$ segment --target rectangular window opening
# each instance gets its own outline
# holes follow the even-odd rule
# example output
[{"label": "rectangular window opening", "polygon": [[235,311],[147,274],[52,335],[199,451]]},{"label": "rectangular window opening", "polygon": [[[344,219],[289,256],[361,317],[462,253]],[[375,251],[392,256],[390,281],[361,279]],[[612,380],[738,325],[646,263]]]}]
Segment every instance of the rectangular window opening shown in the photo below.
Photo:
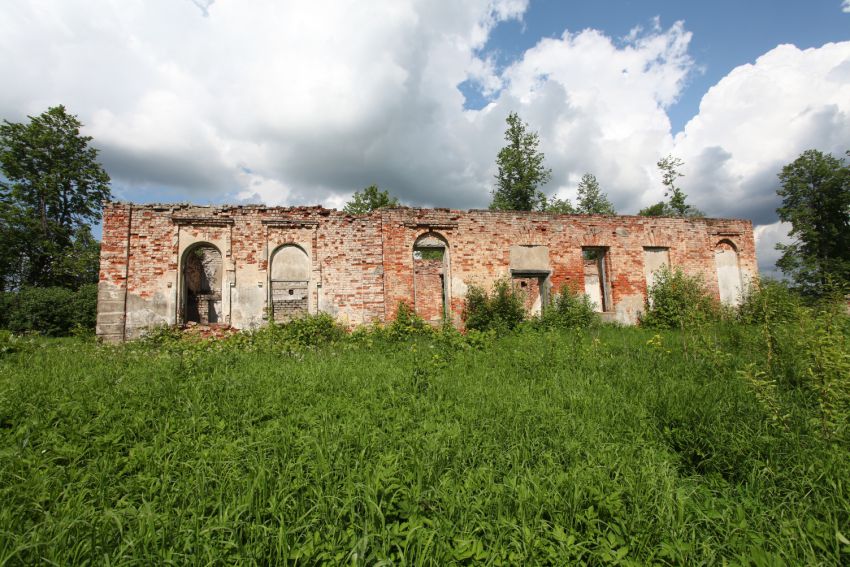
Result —
[{"label": "rectangular window opening", "polygon": [[531,315],[539,315],[548,304],[549,300],[549,273],[533,273],[513,272],[511,276],[513,288],[522,296],[526,311]]},{"label": "rectangular window opening", "polygon": [[650,290],[654,286],[656,273],[665,266],[669,266],[669,248],[665,247],[644,247],[644,262],[647,296],[648,300],[651,300],[648,295]]},{"label": "rectangular window opening", "polygon": [[582,252],[585,286],[585,292],[588,296],[596,312],[606,312],[611,310],[611,298],[610,287],[607,269],[608,247],[583,247]]}]

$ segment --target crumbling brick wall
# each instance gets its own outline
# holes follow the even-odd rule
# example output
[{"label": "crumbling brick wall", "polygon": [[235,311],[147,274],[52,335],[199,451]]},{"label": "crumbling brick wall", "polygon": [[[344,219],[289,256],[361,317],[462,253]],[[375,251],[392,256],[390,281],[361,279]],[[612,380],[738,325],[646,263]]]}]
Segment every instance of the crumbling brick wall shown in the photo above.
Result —
[{"label": "crumbling brick wall", "polygon": [[[218,322],[248,329],[265,323],[273,305],[271,290],[275,252],[288,245],[302,250],[310,262],[305,294],[308,313],[328,312],[348,326],[392,319],[399,302],[404,301],[435,323],[441,318],[444,305],[451,320],[459,326],[467,285],[489,286],[500,277],[535,282],[538,297],[566,286],[582,292],[585,286],[585,261],[581,250],[591,248],[604,250],[604,283],[608,297],[605,317],[627,323],[635,322],[646,298],[645,249],[666,249],[670,265],[703,277],[709,289],[719,298],[718,264],[725,275],[723,294],[729,296],[730,248],[736,256],[742,283],[757,273],[752,227],[750,221],[723,219],[681,219],[626,216],[588,216],[525,212],[398,208],[354,216],[320,207],[303,207],[152,205],[109,203],[105,206],[98,307],[98,335],[109,341],[135,338],[151,326],[181,324],[187,317],[186,255],[199,246],[212,246],[221,254],[220,283],[214,291]],[[442,262],[417,260],[413,250],[425,238],[446,243]]]}]

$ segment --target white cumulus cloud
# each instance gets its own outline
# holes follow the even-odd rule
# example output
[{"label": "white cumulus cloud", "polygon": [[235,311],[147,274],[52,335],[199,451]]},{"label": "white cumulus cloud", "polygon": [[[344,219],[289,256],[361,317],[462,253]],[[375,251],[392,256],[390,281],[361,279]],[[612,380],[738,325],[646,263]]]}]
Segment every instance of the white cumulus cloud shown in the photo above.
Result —
[{"label": "white cumulus cloud", "polygon": [[[143,199],[149,194],[177,201],[261,201],[272,204],[322,204],[339,207],[352,192],[375,182],[409,203],[429,206],[486,207],[508,112],[515,111],[538,132],[553,178],[545,191],[572,199],[582,173],[593,172],[621,212],[631,213],[663,197],[655,161],[671,152],[686,161],[682,186],[695,204],[711,215],[753,218],[758,225],[759,251],[765,259],[786,230],[775,223],[777,171],[809,147],[843,155],[850,139],[850,41],[804,50],[786,44],[731,72],[704,95],[698,114],[674,138],[666,110],[678,100],[697,66],[689,53],[691,34],[682,23],[665,24],[659,18],[617,40],[598,30],[569,31],[538,42],[503,69],[485,49],[495,25],[524,16],[528,0],[320,0],[301,2],[214,0],[7,0],[0,7],[0,76],[8,78],[0,92],[0,117],[14,121],[63,103],[87,125],[120,197]],[[475,82],[491,102],[481,110],[466,110],[459,83]]]},{"label": "white cumulus cloud", "polygon": [[675,139],[674,152],[686,161],[684,185],[697,205],[716,215],[751,218],[758,223],[772,223],[776,218],[778,174],[782,166],[792,161],[805,150],[812,148],[842,156],[850,145],[850,41],[801,50],[791,45],[781,45],[760,57],[755,63],[736,68],[708,91],[702,100],[699,112]]}]

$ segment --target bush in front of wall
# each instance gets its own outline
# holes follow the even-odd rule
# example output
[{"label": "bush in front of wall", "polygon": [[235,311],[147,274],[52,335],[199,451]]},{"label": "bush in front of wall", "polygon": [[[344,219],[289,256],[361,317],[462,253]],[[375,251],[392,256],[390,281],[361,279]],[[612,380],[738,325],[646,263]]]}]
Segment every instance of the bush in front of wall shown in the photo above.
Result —
[{"label": "bush in front of wall", "polygon": [[640,326],[657,329],[670,329],[690,327],[704,322],[716,320],[720,317],[720,307],[717,302],[708,292],[702,279],[698,276],[687,275],[680,269],[671,270],[668,266],[663,266],[654,275],[655,283],[648,291],[648,299],[640,319]]},{"label": "bush in front of wall", "polygon": [[555,295],[551,303],[543,309],[537,323],[540,327],[548,329],[561,328],[585,328],[593,326],[599,323],[599,315],[595,311],[589,298],[585,293],[575,292],[565,285],[559,293]]},{"label": "bush in front of wall", "polygon": [[466,295],[463,313],[463,320],[467,330],[485,331],[489,330],[504,331],[513,330],[525,320],[526,313],[522,294],[514,289],[508,279],[500,279],[495,282],[490,293],[478,286],[470,285]]}]

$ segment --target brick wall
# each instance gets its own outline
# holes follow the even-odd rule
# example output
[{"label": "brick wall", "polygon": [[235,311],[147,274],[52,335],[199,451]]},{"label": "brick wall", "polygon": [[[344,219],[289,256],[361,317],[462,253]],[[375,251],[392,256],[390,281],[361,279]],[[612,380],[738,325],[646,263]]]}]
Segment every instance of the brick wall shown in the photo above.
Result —
[{"label": "brick wall", "polygon": [[[737,252],[742,281],[757,273],[751,222],[726,219],[681,219],[626,216],[574,216],[537,213],[398,208],[355,216],[319,207],[200,207],[188,205],[140,205],[109,203],[105,206],[98,307],[98,335],[109,341],[135,338],[150,326],[181,323],[185,316],[186,281],[181,271],[193,246],[214,245],[222,255],[220,322],[240,328],[253,328],[266,322],[269,310],[270,265],[278,248],[288,245],[298,246],[309,257],[310,271],[305,298],[308,313],[328,312],[348,326],[392,319],[401,300],[416,308],[427,320],[440,320],[444,295],[452,321],[459,326],[465,292],[470,283],[489,287],[497,278],[513,277],[542,282],[554,292],[565,286],[584,291],[583,247],[605,248],[605,274],[610,294],[609,318],[633,324],[645,302],[646,278],[644,267],[645,247],[669,249],[669,263],[691,274],[701,274],[711,292],[720,297],[715,256],[720,249],[727,266],[729,246]],[[415,260],[412,248],[423,237],[440,239],[446,245],[443,262]]]}]

